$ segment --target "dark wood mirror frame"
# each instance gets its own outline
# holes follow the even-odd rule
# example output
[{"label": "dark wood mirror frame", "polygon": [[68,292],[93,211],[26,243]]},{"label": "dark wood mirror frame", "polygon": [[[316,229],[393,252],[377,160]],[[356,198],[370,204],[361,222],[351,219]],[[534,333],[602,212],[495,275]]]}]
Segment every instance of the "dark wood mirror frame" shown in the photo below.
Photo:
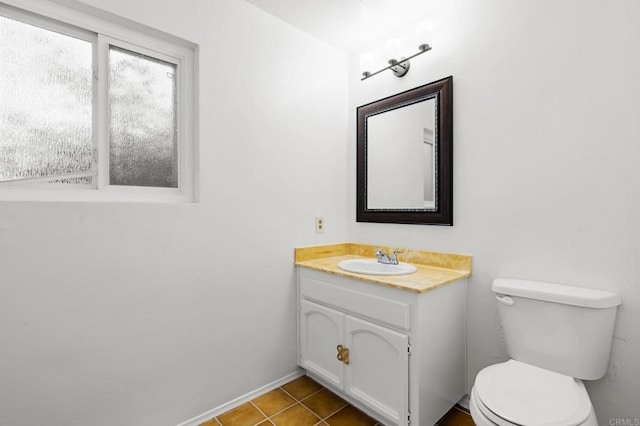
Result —
[{"label": "dark wood mirror frame", "polygon": [[[361,106],[357,108],[357,209],[356,218],[357,222],[366,222],[414,224],[453,225],[453,111],[452,76],[446,78]],[[406,106],[426,98],[436,98],[435,140],[436,144],[435,157],[435,179],[436,185],[435,198],[436,204],[435,209],[367,209],[367,118],[374,115]]]}]

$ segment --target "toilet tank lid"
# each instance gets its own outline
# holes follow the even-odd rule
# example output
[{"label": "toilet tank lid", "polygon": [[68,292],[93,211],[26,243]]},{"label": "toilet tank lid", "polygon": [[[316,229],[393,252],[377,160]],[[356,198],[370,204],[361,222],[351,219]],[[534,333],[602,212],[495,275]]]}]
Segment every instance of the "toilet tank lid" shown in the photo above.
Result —
[{"label": "toilet tank lid", "polygon": [[560,284],[516,279],[498,278],[493,281],[492,290],[497,293],[507,295],[539,300],[585,307],[594,308],[610,308],[621,304],[621,300],[618,294],[612,292],[601,290]]}]

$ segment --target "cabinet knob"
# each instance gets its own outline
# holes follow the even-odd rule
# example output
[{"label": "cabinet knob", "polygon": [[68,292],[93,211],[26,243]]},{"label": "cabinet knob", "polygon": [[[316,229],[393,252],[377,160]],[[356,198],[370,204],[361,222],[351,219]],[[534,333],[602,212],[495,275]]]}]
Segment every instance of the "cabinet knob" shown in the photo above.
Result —
[{"label": "cabinet knob", "polygon": [[337,348],[337,359],[347,365],[349,365],[349,349],[345,347],[342,345],[337,345],[336,350]]}]

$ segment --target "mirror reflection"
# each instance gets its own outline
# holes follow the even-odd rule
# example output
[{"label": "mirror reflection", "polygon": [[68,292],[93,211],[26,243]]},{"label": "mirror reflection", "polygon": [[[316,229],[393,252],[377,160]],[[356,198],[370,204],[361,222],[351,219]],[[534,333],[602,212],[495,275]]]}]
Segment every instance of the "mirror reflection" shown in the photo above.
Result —
[{"label": "mirror reflection", "polygon": [[405,106],[371,116],[366,118],[367,137],[367,209],[435,209],[435,122],[436,98],[430,97]]}]

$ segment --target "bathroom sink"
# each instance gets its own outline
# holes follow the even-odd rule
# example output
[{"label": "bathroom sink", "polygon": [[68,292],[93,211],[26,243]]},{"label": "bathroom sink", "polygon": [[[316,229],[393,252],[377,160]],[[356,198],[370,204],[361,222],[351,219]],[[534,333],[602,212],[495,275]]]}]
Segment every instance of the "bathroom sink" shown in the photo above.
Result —
[{"label": "bathroom sink", "polygon": [[398,265],[388,264],[384,264],[377,261],[377,259],[351,259],[349,260],[345,260],[338,263],[338,267],[343,270],[354,273],[373,275],[404,275],[413,273],[416,271],[416,267],[410,264],[400,262]]}]

